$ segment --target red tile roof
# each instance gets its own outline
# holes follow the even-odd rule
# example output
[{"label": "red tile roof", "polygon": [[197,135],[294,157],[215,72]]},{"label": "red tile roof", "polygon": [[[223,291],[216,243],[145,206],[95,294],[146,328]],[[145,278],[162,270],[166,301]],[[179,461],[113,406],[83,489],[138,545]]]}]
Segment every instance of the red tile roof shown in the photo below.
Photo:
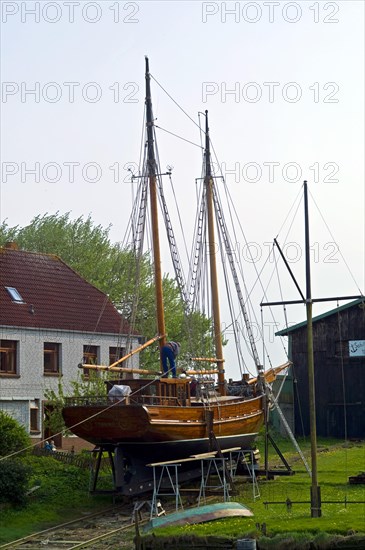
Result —
[{"label": "red tile roof", "polygon": [[[129,325],[121,316],[105,294],[86,281],[56,256],[17,250],[9,248],[0,248],[0,325],[8,326],[57,329],[73,331],[104,333],[125,334],[129,333]],[[25,303],[17,303],[13,301],[5,287],[15,287],[23,299]]]}]

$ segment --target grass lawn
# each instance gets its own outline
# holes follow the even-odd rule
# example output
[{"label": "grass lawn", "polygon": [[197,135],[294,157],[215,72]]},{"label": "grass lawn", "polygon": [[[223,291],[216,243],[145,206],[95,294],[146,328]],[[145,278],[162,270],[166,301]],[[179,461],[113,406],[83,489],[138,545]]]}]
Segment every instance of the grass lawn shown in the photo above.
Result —
[{"label": "grass lawn", "polygon": [[89,472],[74,466],[66,465],[50,457],[27,456],[23,458],[24,462],[30,465],[33,473],[30,486],[40,486],[29,498],[26,506],[17,508],[3,505],[0,509],[0,544],[12,541],[38,531],[49,528],[53,525],[69,521],[88,512],[92,512],[111,505],[110,497],[101,496],[95,497],[88,494],[89,478]]},{"label": "grass lawn", "polygon": [[[231,495],[231,500],[243,503],[254,512],[253,518],[235,518],[191,526],[156,529],[155,533],[158,537],[197,536],[225,536],[235,539],[250,537],[260,538],[260,546],[265,540],[266,548],[280,549],[278,538],[288,540],[289,535],[297,541],[293,546],[288,545],[284,548],[300,548],[299,542],[316,538],[326,540],[326,533],[345,535],[359,533],[365,536],[365,485],[348,485],[348,477],[365,470],[365,442],[345,444],[337,440],[318,440],[318,477],[322,498],[322,518],[310,518],[310,492],[311,480],[300,458],[289,441],[282,439],[277,443],[295,472],[293,476],[277,476],[273,481],[259,480],[260,498],[253,500],[252,485],[241,480],[235,483],[238,494]],[[65,465],[50,457],[38,457],[30,456],[23,459],[32,465],[33,475],[31,486],[41,485],[32,495],[24,508],[16,509],[4,506],[0,511],[0,544],[20,538],[28,534],[74,518],[112,504],[110,496],[90,496],[88,492],[89,482],[89,472],[70,465]],[[300,446],[310,464],[310,441],[299,441]],[[263,505],[265,501],[285,501],[289,498],[293,503],[291,510],[284,504]],[[270,448],[270,468],[281,463],[274,450]],[[356,547],[365,548],[365,540]],[[331,504],[325,502],[331,500],[340,502]],[[360,505],[351,501],[363,501]],[[261,463],[263,463],[263,452],[261,451]],[[260,439],[259,448],[264,444]],[[307,501],[300,504],[294,501]],[[216,502],[223,500],[218,496]]]},{"label": "grass lawn", "polygon": [[[248,537],[269,537],[273,544],[272,548],[278,548],[278,540],[287,537],[289,533],[296,533],[295,541],[310,540],[315,537],[326,539],[325,533],[345,535],[360,533],[364,536],[363,545],[365,549],[365,485],[349,485],[348,480],[349,476],[356,475],[361,471],[365,471],[365,442],[345,444],[336,440],[319,440],[317,460],[318,468],[318,482],[321,489],[322,505],[322,516],[318,518],[311,518],[310,505],[310,492],[311,480],[303,463],[289,441],[281,439],[279,446],[295,473],[293,476],[277,476],[273,481],[259,480],[260,498],[253,500],[252,484],[237,482],[238,495],[231,495],[231,500],[244,504],[250,508],[255,515],[251,518],[235,518],[202,524],[180,527],[155,529],[155,535],[162,536],[192,535],[205,536],[226,536],[238,539]],[[305,441],[298,442],[310,465],[310,443]],[[275,451],[270,449],[270,466],[279,464],[281,459],[275,458]],[[290,510],[285,504],[269,504],[265,507],[264,502],[284,502],[289,498],[293,503]],[[341,501],[337,503],[326,503],[326,501]],[[258,447],[262,447],[261,440]]]}]

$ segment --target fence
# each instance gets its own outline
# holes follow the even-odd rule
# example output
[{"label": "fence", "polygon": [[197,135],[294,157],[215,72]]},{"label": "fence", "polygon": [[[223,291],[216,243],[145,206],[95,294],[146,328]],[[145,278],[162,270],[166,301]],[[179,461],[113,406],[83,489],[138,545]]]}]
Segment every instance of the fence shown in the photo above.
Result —
[{"label": "fence", "polygon": [[87,455],[77,455],[71,452],[47,450],[43,448],[37,446],[33,448],[33,454],[37,456],[50,456],[66,464],[70,464],[85,469],[89,469],[92,463],[93,458],[91,452]]}]

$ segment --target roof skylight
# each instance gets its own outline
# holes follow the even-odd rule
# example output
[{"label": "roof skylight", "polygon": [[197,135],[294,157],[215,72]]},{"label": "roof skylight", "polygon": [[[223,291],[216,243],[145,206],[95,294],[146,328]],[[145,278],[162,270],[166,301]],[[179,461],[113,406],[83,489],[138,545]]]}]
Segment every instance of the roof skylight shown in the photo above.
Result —
[{"label": "roof skylight", "polygon": [[15,287],[5,287],[13,302],[22,303],[24,303],[24,301],[22,297]]}]

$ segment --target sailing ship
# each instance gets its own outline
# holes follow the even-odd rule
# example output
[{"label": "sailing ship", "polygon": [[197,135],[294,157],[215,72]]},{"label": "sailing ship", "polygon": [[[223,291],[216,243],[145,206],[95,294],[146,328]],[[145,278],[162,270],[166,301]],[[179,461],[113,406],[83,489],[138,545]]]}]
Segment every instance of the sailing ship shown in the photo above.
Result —
[{"label": "sailing ship", "polygon": [[[268,404],[266,388],[279,371],[287,367],[289,363],[266,372],[260,363],[249,324],[247,328],[257,371],[256,377],[238,382],[235,386],[235,395],[230,394],[225,377],[218,291],[216,253],[209,254],[215,357],[208,358],[210,367],[206,371],[198,393],[193,392],[190,376],[173,378],[151,376],[150,371],[124,368],[120,364],[134,353],[157,341],[161,349],[166,343],[166,333],[164,313],[159,235],[158,199],[157,188],[158,172],[155,147],[154,121],[152,109],[149,63],[146,57],[146,129],[147,169],[146,178],[150,203],[153,245],[154,281],[155,286],[158,335],[130,354],[110,366],[99,368],[120,374],[118,378],[108,381],[108,389],[121,386],[121,391],[124,395],[113,397],[68,398],[63,409],[63,415],[67,428],[81,438],[90,442],[103,449],[119,453],[133,465],[139,462],[149,463],[183,458],[210,451],[214,448],[221,450],[237,447],[247,449],[251,447],[265,420]],[[212,173],[208,116],[207,110],[205,116],[204,176],[203,181],[207,218],[206,222],[210,249],[215,250],[215,179]],[[240,300],[243,318],[248,319],[242,294]],[[209,374],[218,375],[218,385],[206,379]],[[84,364],[83,368],[96,368],[92,365]],[[230,261],[231,269],[235,269],[234,262]],[[139,378],[133,377],[138,372]]]}]

